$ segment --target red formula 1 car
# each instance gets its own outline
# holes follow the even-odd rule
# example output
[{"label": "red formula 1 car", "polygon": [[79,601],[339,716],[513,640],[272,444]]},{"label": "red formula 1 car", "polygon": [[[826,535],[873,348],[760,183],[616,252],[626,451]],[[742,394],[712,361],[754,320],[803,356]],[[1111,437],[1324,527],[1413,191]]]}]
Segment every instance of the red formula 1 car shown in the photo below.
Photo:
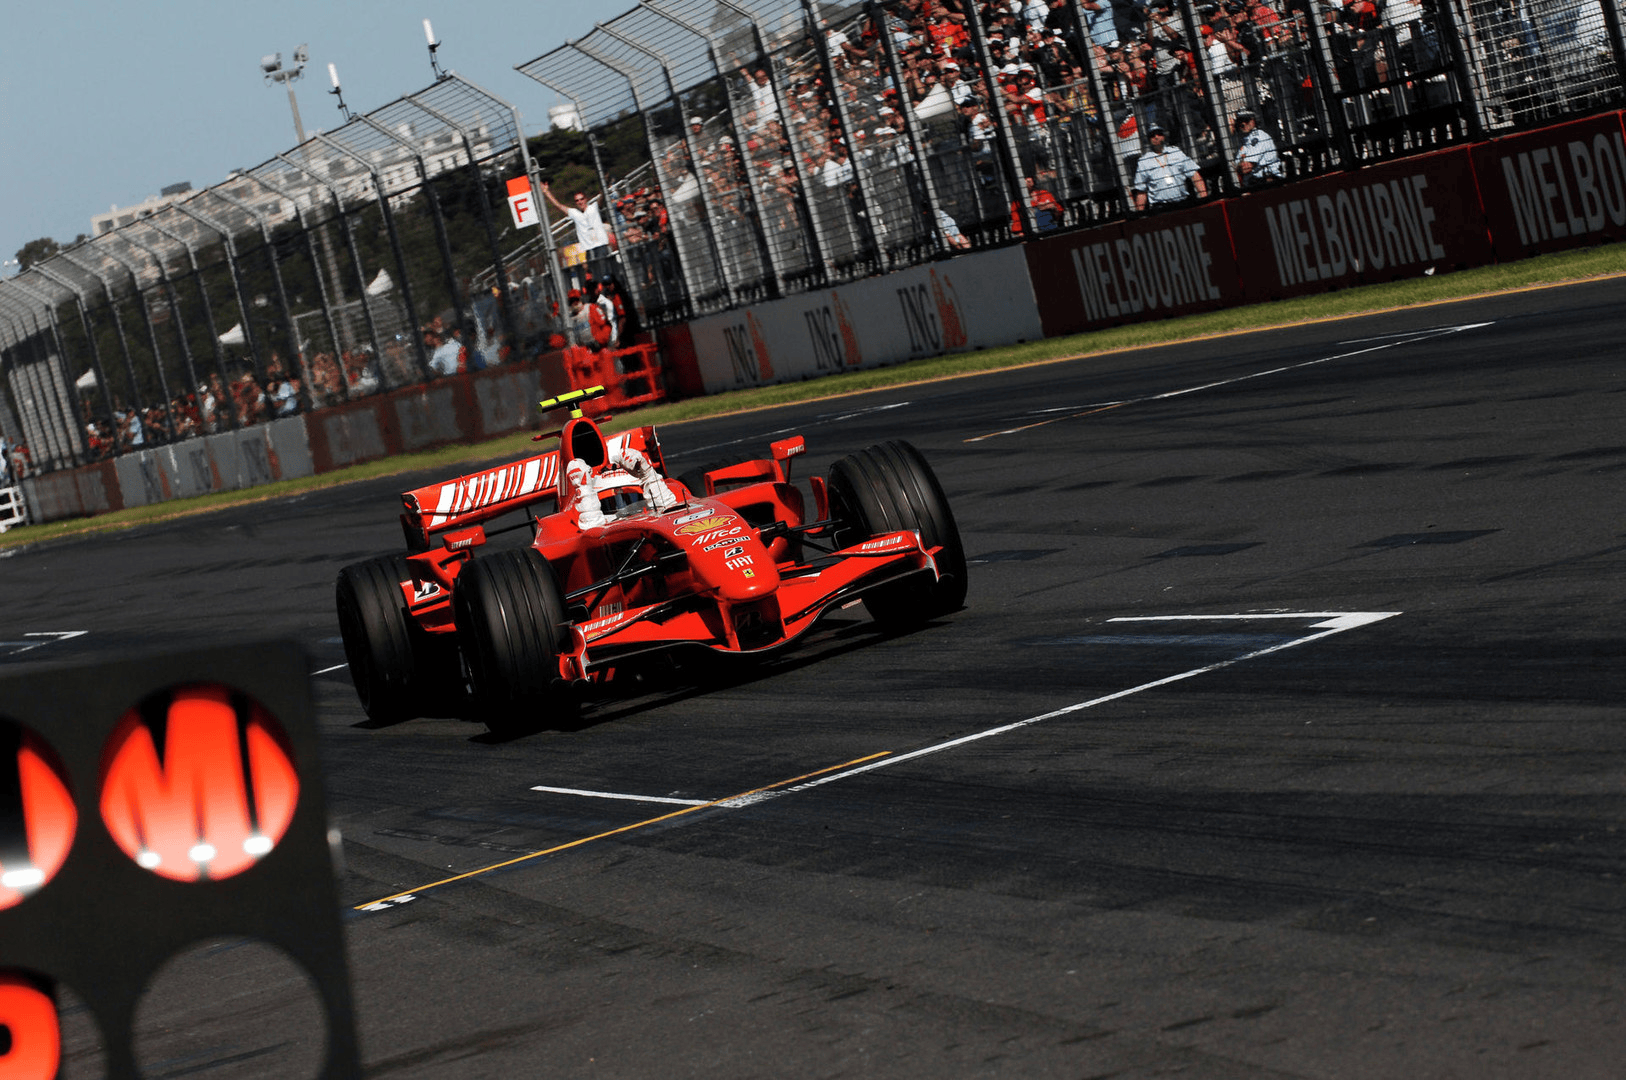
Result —
[{"label": "red formula 1 car", "polygon": [[[375,723],[426,715],[473,715],[498,732],[524,730],[568,718],[587,685],[612,681],[617,670],[649,654],[693,650],[761,657],[787,647],[808,632],[825,613],[860,599],[883,626],[909,626],[961,608],[966,592],[966,562],[958,531],[941,486],[922,456],[906,442],[891,441],[839,459],[825,478],[810,478],[811,505],[790,479],[790,461],[806,449],[800,436],[772,443],[770,456],[668,481],[656,430],[648,426],[608,438],[576,408],[550,452],[402,494],[408,552],[346,566],[336,581],[336,602],[348,664],[364,708]],[[531,546],[484,553],[490,523],[511,513],[525,517],[511,528],[531,528]],[[595,396],[580,391],[541,403],[544,410]]]}]

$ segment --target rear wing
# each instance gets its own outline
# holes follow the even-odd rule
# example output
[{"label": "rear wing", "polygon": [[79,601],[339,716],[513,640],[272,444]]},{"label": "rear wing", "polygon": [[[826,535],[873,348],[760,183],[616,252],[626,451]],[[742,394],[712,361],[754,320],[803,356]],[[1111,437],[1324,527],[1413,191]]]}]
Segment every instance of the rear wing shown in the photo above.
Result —
[{"label": "rear wing", "polygon": [[401,496],[406,512],[401,518],[409,549],[426,551],[431,535],[450,529],[479,524],[539,501],[556,497],[559,465],[557,449],[487,470],[405,492]]}]

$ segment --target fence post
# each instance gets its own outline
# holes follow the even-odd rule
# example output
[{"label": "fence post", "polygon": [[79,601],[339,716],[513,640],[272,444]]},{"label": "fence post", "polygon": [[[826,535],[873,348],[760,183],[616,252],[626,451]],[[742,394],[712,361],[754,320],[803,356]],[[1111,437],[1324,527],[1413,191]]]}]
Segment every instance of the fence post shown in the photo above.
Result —
[{"label": "fence post", "polygon": [[[759,256],[767,271],[767,282],[771,296],[784,296],[783,281],[764,229],[762,209],[757,193],[757,185],[752,182],[752,164],[732,95],[728,91],[728,77],[713,38],[707,32],[651,0],[645,0],[643,7],[678,25],[705,42],[709,57],[723,90],[724,107],[727,115],[729,131],[744,175],[744,203],[750,208],[749,223]],[[669,69],[667,73],[669,86],[672,82]],[[593,151],[597,162],[596,146]]]},{"label": "fence post", "polygon": [[916,164],[922,198],[920,208],[933,251],[939,253],[949,252],[948,242],[943,230],[938,224],[937,214],[941,206],[919,128],[919,121],[914,106],[905,100],[907,94],[901,90],[905,85],[896,49],[896,44],[886,27],[886,10],[878,0],[866,0],[865,9],[877,28],[888,73],[893,85],[900,88],[899,109],[903,117],[911,154]]},{"label": "fence post", "polygon": [[[397,270],[408,324],[413,338],[419,341],[416,351],[420,361],[420,373],[425,379],[429,377],[427,361],[417,329],[419,325],[406,265],[395,227],[382,177],[374,166],[365,158],[344,146],[331,137],[319,132],[313,137],[334,151],[359,163],[371,178]],[[356,259],[361,301],[373,337],[379,374],[382,382],[385,373],[384,356],[371,313],[364,272],[352,240],[351,249]]]},{"label": "fence post", "polygon": [[[237,266],[237,244],[225,226],[199,210],[194,210],[184,203],[173,203],[177,210],[202,224],[220,237],[221,245],[226,252],[226,270],[231,276],[231,291],[237,294],[237,314],[241,315],[242,342],[249,347],[249,367],[257,374],[264,369],[260,359],[259,341],[254,336],[254,323],[249,318],[249,294],[242,292],[242,267]],[[231,378],[226,383],[226,390],[231,390]]]},{"label": "fence post", "polygon": [[[476,203],[490,248],[495,278],[499,291],[498,299],[499,314],[510,340],[517,341],[519,337],[511,312],[506,269],[493,222],[484,176],[475,155],[473,142],[467,130],[447,116],[420,100],[417,95],[407,94],[403,98],[458,133],[463,142],[471,178],[475,187]],[[523,141],[524,135],[521,129],[516,135]]]},{"label": "fence post", "polygon": [[1452,77],[1457,87],[1459,96],[1465,108],[1464,117],[1470,141],[1478,141],[1484,138],[1487,127],[1483,112],[1483,105],[1474,89],[1469,63],[1469,55],[1454,8],[1455,0],[1435,0],[1434,5],[1441,33],[1446,37],[1452,58]]},{"label": "fence post", "polygon": [[[68,289],[73,296],[84,329],[91,354],[92,368],[96,376],[109,428],[113,426],[113,408],[111,390],[107,383],[99,352],[81,294],[70,285],[46,273],[43,265],[37,265],[29,269],[38,271],[48,280]],[[19,275],[9,283],[48,307],[54,328],[56,324],[55,304],[44,291],[36,293]],[[66,358],[66,349],[60,346],[61,334],[56,331],[62,354]]]},{"label": "fence post", "polygon": [[147,253],[157,267],[167,303],[170,309],[189,387],[195,388],[198,382],[196,370],[185,331],[184,321],[182,317],[174,288],[167,269],[161,256],[130,236],[126,236],[125,241]]},{"label": "fence post", "polygon": [[[1081,45],[1080,66],[1085,72],[1101,129],[1102,147],[1116,179],[1121,211],[1127,211],[1133,204],[1131,188],[1133,177],[1116,145],[1117,132],[1115,116],[1094,53],[1095,43],[1083,18],[1078,0],[1066,0],[1065,4],[1073,31]],[[1103,55],[1111,42],[1101,43]]]},{"label": "fence post", "polygon": [[[237,207],[259,224],[276,295],[296,363],[301,353],[297,329],[288,301],[284,281],[276,254],[275,242],[266,219],[248,205],[228,195],[219,187],[212,191],[220,198]],[[262,183],[250,174],[243,175],[275,193],[274,189]],[[262,365],[258,373],[263,383],[266,368]],[[245,309],[245,328],[248,322]]]},{"label": "fence post", "polygon": [[1611,51],[1617,81],[1616,96],[1617,103],[1626,97],[1626,30],[1619,0],[1599,0],[1605,24],[1606,35]]},{"label": "fence post", "polygon": [[[324,275],[317,254],[313,231],[307,220],[304,205],[292,191],[279,188],[259,172],[254,172],[251,178],[263,187],[282,196],[293,206],[305,243],[307,257],[311,262],[313,276],[336,357],[342,353],[342,346],[326,279],[332,276],[334,289],[340,288],[336,262],[329,262],[329,275]],[[302,392],[306,409],[316,407],[316,400],[313,394],[314,381],[311,367],[299,338],[297,324],[289,312],[289,324],[293,347],[303,378]],[[299,168],[279,154],[277,158],[295,169]],[[306,172],[307,176],[320,186],[321,181],[313,174]],[[327,252],[331,255],[331,244],[327,243]]]},{"label": "fence post", "polygon": [[[809,195],[808,180],[802,159],[792,142],[789,156],[796,179],[800,206],[807,216],[809,238],[813,248],[811,264],[819,268],[819,280],[824,283],[833,279],[833,268],[828,258],[828,244],[815,200]],[[719,4],[748,20],[752,29],[753,40],[767,76],[778,116],[787,141],[791,139],[789,110],[782,83],[756,17],[735,0],[718,0]]]},{"label": "fence post", "polygon": [[[126,270],[130,278],[132,289],[132,299],[139,310],[146,329],[161,393],[163,398],[162,404],[169,423],[168,441],[174,437],[176,422],[171,394],[156,333],[141,285],[133,264],[127,262],[107,245],[103,245],[105,255],[115,261]],[[111,236],[119,236],[115,231]]]},{"label": "fence post", "polygon": [[842,81],[837,78],[826,32],[828,21],[819,10],[818,0],[802,0],[807,16],[810,35],[820,61],[826,89],[841,125],[841,140],[847,151],[853,173],[854,185],[864,209],[863,226],[875,271],[885,270],[885,258],[875,226],[875,217],[881,208],[868,186],[865,169],[860,168],[854,149],[854,124],[842,90]]},{"label": "fence post", "polygon": [[1210,65],[1192,0],[1179,0],[1179,7],[1192,59],[1195,66],[1194,75],[1202,91],[1208,117],[1220,154],[1220,187],[1223,192],[1235,193],[1238,186],[1232,170],[1236,157],[1236,148],[1232,135],[1229,113],[1221,86]]},{"label": "fence post", "polygon": [[730,253],[726,253],[718,239],[718,226],[723,217],[717,212],[709,185],[700,168],[700,156],[688,123],[683,119],[684,105],[678,93],[667,57],[603,23],[596,28],[608,36],[653,59],[662,72],[673,108],[676,112],[681,141],[697,186],[697,194],[706,216],[707,226],[703,231],[712,253],[727,301],[726,306],[732,306],[740,301],[740,286],[730,267]]},{"label": "fence post", "polygon": [[[146,222],[157,231],[182,245],[187,252],[191,275],[199,294],[216,366],[216,373],[221,381],[223,392],[229,385],[229,378],[225,369],[224,351],[219,339],[218,329],[205,283],[201,273],[193,244],[179,234],[170,232],[157,223],[155,219],[150,219]],[[236,427],[234,410],[227,406],[223,411],[228,418],[227,428]],[[217,417],[222,410],[222,403],[217,402]]]},{"label": "fence post", "polygon": [[998,153],[1004,171],[1008,197],[1004,202],[1014,205],[1022,236],[1028,238],[1035,236],[1033,216],[1014,133],[1000,97],[1002,90],[998,71],[993,65],[980,15],[974,6],[966,20],[978,65],[982,70],[989,95],[988,106],[999,134]]},{"label": "fence post", "polygon": [[[625,80],[632,95],[643,126],[655,174],[662,182],[662,199],[668,210],[668,233],[677,252],[678,264],[678,278],[683,291],[681,309],[684,317],[693,317],[693,296],[689,286],[688,269],[700,261],[691,256],[685,231],[671,222],[672,204],[669,197],[676,192],[665,181],[661,167],[656,162],[658,148],[649,107],[644,103],[642,92],[626,65],[616,59],[602,55],[582,41],[576,41],[569,47],[621,76]],[[674,108],[681,111],[678,103],[674,102]]]},{"label": "fence post", "polygon": [[[237,258],[234,239],[223,225],[185,203],[174,203],[174,208],[180,213],[197,221],[221,237],[222,247],[227,259],[227,268],[239,306],[240,322],[251,359],[256,355],[256,347],[243,286],[243,280]],[[220,365],[225,391],[230,394],[231,381],[224,369],[224,360],[217,355],[217,361]],[[242,426],[236,414],[235,408],[228,402],[227,412],[231,419],[231,427],[236,428]],[[215,347],[220,348],[218,335]],[[200,291],[204,288],[200,277]]]}]

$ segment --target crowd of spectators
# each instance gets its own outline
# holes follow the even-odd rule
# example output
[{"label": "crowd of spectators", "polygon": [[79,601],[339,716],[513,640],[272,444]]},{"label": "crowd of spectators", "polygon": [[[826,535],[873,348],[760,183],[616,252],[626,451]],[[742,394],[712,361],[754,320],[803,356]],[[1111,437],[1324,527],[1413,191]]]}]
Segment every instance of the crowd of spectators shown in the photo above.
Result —
[{"label": "crowd of spectators", "polygon": [[[1286,179],[1305,153],[1328,154],[1332,126],[1311,74],[1318,46],[1332,59],[1340,94],[1393,85],[1416,108],[1426,87],[1406,81],[1415,72],[1433,73],[1441,55],[1425,0],[1202,0],[1188,11],[1170,0],[906,0],[825,28],[822,49],[810,37],[730,76],[731,109],[689,116],[682,133],[657,134],[654,162],[664,190],[643,188],[615,204],[625,255],[656,242],[670,248],[669,228],[677,228],[686,264],[700,260],[726,281],[750,280],[764,272],[754,252],[766,246],[777,269],[795,271],[817,244],[827,263],[918,257],[921,239],[955,250],[972,230],[1021,230],[1023,206],[1037,231],[1075,224],[1140,203],[1183,201]],[[1154,126],[1196,166],[1175,200],[1136,197],[1135,179]],[[634,283],[655,286],[654,260],[622,259],[635,265]],[[635,206],[652,194],[661,214],[637,217]],[[1010,159],[1025,191],[1009,187]]]},{"label": "crowd of spectators", "polygon": [[[830,270],[856,275],[1009,238],[1028,227],[1040,232],[1266,186],[1333,166],[1350,150],[1336,114],[1364,132],[1374,154],[1386,120],[1401,128],[1451,100],[1434,0],[957,0],[900,0],[820,27],[823,40],[786,41],[727,77],[727,109],[704,86],[682,98],[654,124],[654,182],[621,192],[605,221],[620,238],[616,270],[653,310],[713,288],[712,307],[748,301],[768,278]],[[1550,12],[1506,29],[1503,0],[1470,0],[1467,19],[1496,30],[1507,63],[1534,51],[1531,43],[1556,17]],[[1546,0],[1564,26],[1545,41],[1576,41],[1596,19],[1586,14],[1597,0]],[[1437,139],[1434,131],[1399,138]]]}]

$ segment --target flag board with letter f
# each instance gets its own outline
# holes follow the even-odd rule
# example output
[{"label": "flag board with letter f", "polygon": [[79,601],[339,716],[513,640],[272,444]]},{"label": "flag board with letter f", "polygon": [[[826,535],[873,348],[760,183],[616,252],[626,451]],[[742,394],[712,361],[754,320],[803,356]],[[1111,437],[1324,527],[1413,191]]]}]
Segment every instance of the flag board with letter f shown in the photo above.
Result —
[{"label": "flag board with letter f", "polygon": [[516,229],[540,224],[540,219],[528,177],[522,176],[507,180],[507,200]]}]

